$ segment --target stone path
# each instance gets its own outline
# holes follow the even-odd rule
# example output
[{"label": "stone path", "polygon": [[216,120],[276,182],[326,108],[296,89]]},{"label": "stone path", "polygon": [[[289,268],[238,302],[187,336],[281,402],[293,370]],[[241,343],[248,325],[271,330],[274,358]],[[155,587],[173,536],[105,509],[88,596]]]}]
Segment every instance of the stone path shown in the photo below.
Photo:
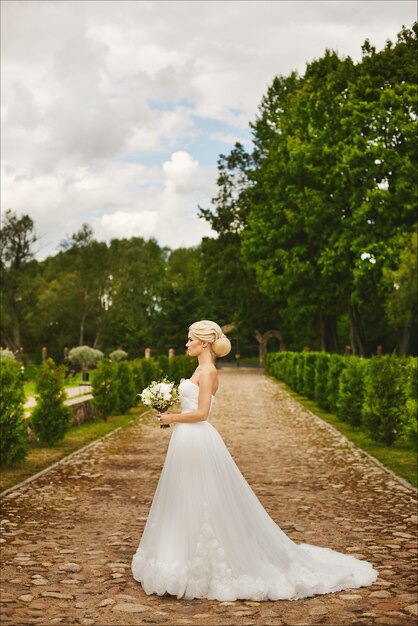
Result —
[{"label": "stone path", "polygon": [[257,370],[220,370],[220,390],[211,421],[221,434],[242,472],[271,516],[294,541],[326,546],[370,560],[379,571],[379,579],[373,586],[295,601],[259,602],[241,601],[223,603],[205,600],[184,601],[172,596],[148,596],[131,576],[130,561],[139,541],[160,473],[171,433],[170,429],[160,429],[152,417],[146,424],[135,423],[67,461],[28,485],[11,492],[3,499],[1,517],[2,534],[1,619],[6,624],[160,625],[206,624],[227,626],[324,624],[362,626],[372,624],[411,625],[416,623],[416,497],[414,492],[398,482],[306,411],[277,384]]},{"label": "stone path", "polygon": [[[67,398],[66,404],[71,403],[68,401],[76,396],[86,396],[86,398],[91,398],[91,384],[84,384],[74,387],[70,387],[66,388],[66,392]],[[29,396],[24,404],[24,408],[30,408],[36,406],[36,396]]]}]

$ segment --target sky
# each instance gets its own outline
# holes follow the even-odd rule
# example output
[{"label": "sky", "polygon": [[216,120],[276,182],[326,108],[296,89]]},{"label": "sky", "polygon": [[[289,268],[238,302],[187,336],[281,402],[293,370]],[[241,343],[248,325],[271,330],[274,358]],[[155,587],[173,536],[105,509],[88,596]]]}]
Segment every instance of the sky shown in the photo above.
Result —
[{"label": "sky", "polygon": [[358,61],[361,57],[361,46],[367,37],[377,49],[383,48],[387,39],[394,41],[403,24],[409,28],[417,18],[415,0],[232,0],[143,1],[137,0],[1,0],[2,97],[1,106],[1,212],[11,209],[19,215],[28,214],[33,219],[38,239],[35,250],[38,260],[57,253],[61,241],[88,223],[99,241],[136,236],[155,239],[162,245],[172,248],[197,246],[203,236],[215,236],[206,221],[197,217],[199,205],[207,209],[216,193],[217,163],[220,154],[228,154],[238,140],[251,150],[250,121],[254,121],[261,98],[276,75],[286,75],[295,70],[303,74],[307,63],[323,55],[327,48]]}]

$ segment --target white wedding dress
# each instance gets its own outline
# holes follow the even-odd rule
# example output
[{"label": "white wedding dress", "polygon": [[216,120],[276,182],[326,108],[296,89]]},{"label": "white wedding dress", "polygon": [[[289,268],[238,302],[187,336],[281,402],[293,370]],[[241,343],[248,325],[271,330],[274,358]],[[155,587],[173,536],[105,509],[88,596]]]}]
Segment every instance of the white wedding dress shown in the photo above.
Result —
[{"label": "white wedding dress", "polygon": [[[178,423],[173,426],[167,454],[140,543],[132,560],[132,572],[134,579],[140,582],[146,594],[171,594],[180,599],[206,598],[221,601],[231,601],[242,599],[257,601],[301,598],[370,585],[376,580],[378,573],[370,563],[329,549],[312,545],[294,543],[270,517],[241,473],[217,430],[207,421],[192,423]],[[183,412],[196,410],[198,402],[198,387],[189,379],[182,379],[179,390]]]}]

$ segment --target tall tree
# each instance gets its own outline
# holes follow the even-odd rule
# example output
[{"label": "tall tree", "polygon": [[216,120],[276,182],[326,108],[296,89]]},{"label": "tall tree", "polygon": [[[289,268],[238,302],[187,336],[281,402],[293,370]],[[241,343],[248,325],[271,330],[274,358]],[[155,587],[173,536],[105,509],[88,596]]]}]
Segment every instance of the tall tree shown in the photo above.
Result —
[{"label": "tall tree", "polygon": [[3,294],[1,308],[2,318],[1,331],[2,343],[15,352],[21,349],[21,319],[27,293],[25,286],[25,270],[33,256],[33,245],[37,240],[32,219],[27,215],[23,215],[19,218],[16,213],[7,209],[0,232],[0,255],[1,287]]}]

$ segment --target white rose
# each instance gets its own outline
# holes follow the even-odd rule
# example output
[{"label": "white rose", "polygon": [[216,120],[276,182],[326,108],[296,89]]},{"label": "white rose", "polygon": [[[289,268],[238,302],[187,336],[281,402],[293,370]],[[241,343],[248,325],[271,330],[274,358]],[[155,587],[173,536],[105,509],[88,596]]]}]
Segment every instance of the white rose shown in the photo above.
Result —
[{"label": "white rose", "polygon": [[165,401],[167,401],[171,399],[172,391],[172,387],[173,387],[172,383],[160,383],[158,386],[158,391],[159,393]]}]

